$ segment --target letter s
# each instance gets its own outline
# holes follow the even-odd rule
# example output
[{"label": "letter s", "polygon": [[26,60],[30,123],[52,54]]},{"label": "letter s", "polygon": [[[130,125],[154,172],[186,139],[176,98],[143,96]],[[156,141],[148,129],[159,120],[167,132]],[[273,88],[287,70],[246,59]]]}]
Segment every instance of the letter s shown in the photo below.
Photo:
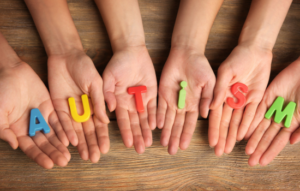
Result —
[{"label": "letter s", "polygon": [[244,84],[240,83],[236,83],[231,87],[231,91],[233,95],[237,98],[237,102],[235,102],[233,98],[229,97],[228,99],[227,97],[227,104],[231,107],[235,109],[241,108],[246,102],[246,98],[243,93],[240,92],[239,89],[243,92],[246,93],[248,92],[248,87]]}]

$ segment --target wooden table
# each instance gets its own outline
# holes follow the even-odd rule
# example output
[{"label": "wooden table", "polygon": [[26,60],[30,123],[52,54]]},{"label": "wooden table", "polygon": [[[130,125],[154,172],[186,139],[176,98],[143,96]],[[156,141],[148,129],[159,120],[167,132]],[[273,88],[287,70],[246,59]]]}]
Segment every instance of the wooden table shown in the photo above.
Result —
[{"label": "wooden table", "polygon": [[[68,166],[64,168],[55,167],[51,170],[45,170],[32,161],[20,150],[13,151],[7,143],[0,141],[0,190],[100,190],[104,189],[127,190],[140,190],[144,189],[171,190],[179,189],[190,190],[258,190],[262,189],[295,190],[300,190],[300,151],[299,144],[292,146],[288,145],[272,163],[265,167],[249,167],[247,163],[248,157],[245,153],[245,141],[237,143],[232,153],[218,158],[214,155],[214,151],[208,146],[207,131],[207,120],[199,120],[190,147],[185,151],[180,151],[174,156],[169,155],[166,148],[162,147],[159,142],[161,130],[154,130],[153,144],[143,155],[138,155],[133,148],[128,149],[123,145],[114,114],[109,114],[112,121],[109,126],[111,143],[110,153],[102,156],[101,161],[96,164],[81,159],[76,148],[69,146],[72,158]],[[46,66],[47,58],[44,48],[29,12],[23,0],[0,0],[0,30],[20,57],[32,66],[47,85],[47,70]],[[180,0],[139,0],[146,37],[146,42],[158,76],[167,58],[170,47],[171,36]],[[251,1],[247,0],[225,0],[211,31],[206,49],[206,55],[215,72],[222,61],[227,57],[238,42],[238,38],[249,9]],[[92,0],[68,0],[69,8],[87,54],[92,58],[100,74],[111,57],[112,53],[107,33],[95,4]],[[274,57],[272,65],[272,78],[285,67],[300,55],[300,0],[294,0],[280,33],[274,49]]]}]

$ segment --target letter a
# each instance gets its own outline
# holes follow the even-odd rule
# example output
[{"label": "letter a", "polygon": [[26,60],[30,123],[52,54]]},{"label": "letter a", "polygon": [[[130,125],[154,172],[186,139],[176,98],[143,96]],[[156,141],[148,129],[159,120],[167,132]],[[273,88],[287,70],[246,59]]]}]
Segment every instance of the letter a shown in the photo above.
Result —
[{"label": "letter a", "polygon": [[236,97],[238,101],[235,103],[233,98],[229,97],[228,99],[227,97],[227,104],[231,107],[235,109],[241,108],[246,102],[246,97],[243,95],[244,94],[240,92],[238,88],[240,88],[240,89],[242,92],[247,93],[248,92],[248,88],[245,84],[239,83],[235,83],[231,88],[231,90],[232,94]]},{"label": "letter a", "polygon": [[[29,133],[29,136],[35,136],[36,132],[37,131],[41,131],[42,129],[45,134],[50,132],[50,129],[44,118],[39,110],[40,109],[35,108],[31,110],[30,115]],[[37,122],[39,123],[36,123]]]},{"label": "letter a", "polygon": [[90,109],[88,97],[86,94],[84,94],[81,96],[82,100],[84,113],[80,116],[77,111],[75,100],[73,97],[71,97],[68,99],[71,115],[74,120],[79,123],[87,121],[90,117],[91,114]]},{"label": "letter a", "polygon": [[286,119],[284,125],[287,129],[288,128],[290,127],[293,115],[294,112],[296,107],[296,103],[294,102],[289,102],[288,104],[282,112],[282,110],[284,102],[284,98],[279,96],[274,102],[265,115],[266,120],[267,119],[270,119],[276,110],[274,121],[277,123],[281,123],[281,122],[284,118],[286,115]]},{"label": "letter a", "polygon": [[183,109],[185,106],[186,92],[187,91],[183,89],[187,86],[187,82],[185,81],[183,81],[180,83],[181,89],[179,92],[178,103],[178,107],[179,109]]}]

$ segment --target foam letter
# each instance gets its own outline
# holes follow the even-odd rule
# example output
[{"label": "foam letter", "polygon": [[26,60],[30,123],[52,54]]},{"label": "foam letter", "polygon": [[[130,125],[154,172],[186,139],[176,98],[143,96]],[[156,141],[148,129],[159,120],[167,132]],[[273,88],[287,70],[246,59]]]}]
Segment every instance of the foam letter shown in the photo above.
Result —
[{"label": "foam letter", "polygon": [[[29,136],[35,136],[36,132],[37,131],[41,131],[42,129],[45,134],[50,132],[50,129],[44,118],[39,110],[40,109],[35,108],[31,110],[30,115],[29,133]],[[37,122],[39,123],[36,123]]]},{"label": "foam letter", "polygon": [[294,102],[289,102],[288,104],[282,112],[282,110],[284,102],[284,98],[279,96],[274,102],[265,115],[265,118],[270,119],[276,110],[274,121],[277,123],[281,123],[281,122],[284,118],[286,115],[286,119],[284,125],[287,129],[288,128],[290,127],[293,115],[294,112],[296,107],[296,103]]},{"label": "foam letter", "polygon": [[180,83],[181,89],[179,92],[178,103],[178,107],[179,109],[183,109],[185,105],[186,94],[186,90],[183,89],[187,86],[187,82],[185,81],[183,81]]},{"label": "foam letter", "polygon": [[75,100],[73,97],[71,97],[68,99],[71,115],[74,120],[79,123],[87,121],[90,117],[91,114],[90,109],[88,97],[86,94],[84,94],[81,96],[82,100],[84,113],[80,116],[77,111]]},{"label": "foam letter", "polygon": [[134,94],[135,96],[136,107],[138,112],[140,113],[144,111],[144,109],[142,97],[142,93],[148,92],[147,91],[147,87],[145,86],[138,86],[136,87],[129,87],[127,90],[129,94]]},{"label": "foam letter", "polygon": [[238,101],[235,103],[233,98],[229,97],[228,99],[227,97],[227,104],[231,107],[235,109],[241,108],[246,102],[246,97],[243,95],[244,94],[240,92],[238,88],[240,88],[240,89],[242,92],[247,93],[248,92],[248,88],[245,84],[239,83],[235,83],[231,88],[231,90],[232,94],[236,97]]}]

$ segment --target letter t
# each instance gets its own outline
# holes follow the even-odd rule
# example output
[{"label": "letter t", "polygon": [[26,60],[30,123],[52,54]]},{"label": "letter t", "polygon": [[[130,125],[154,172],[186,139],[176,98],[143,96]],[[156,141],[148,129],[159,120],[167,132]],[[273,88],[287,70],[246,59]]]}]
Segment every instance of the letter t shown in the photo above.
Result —
[{"label": "letter t", "polygon": [[142,93],[148,92],[147,91],[147,87],[145,86],[138,86],[136,87],[129,87],[127,90],[129,94],[134,94],[135,96],[136,107],[138,112],[140,113],[144,111],[144,109],[142,97]]}]

